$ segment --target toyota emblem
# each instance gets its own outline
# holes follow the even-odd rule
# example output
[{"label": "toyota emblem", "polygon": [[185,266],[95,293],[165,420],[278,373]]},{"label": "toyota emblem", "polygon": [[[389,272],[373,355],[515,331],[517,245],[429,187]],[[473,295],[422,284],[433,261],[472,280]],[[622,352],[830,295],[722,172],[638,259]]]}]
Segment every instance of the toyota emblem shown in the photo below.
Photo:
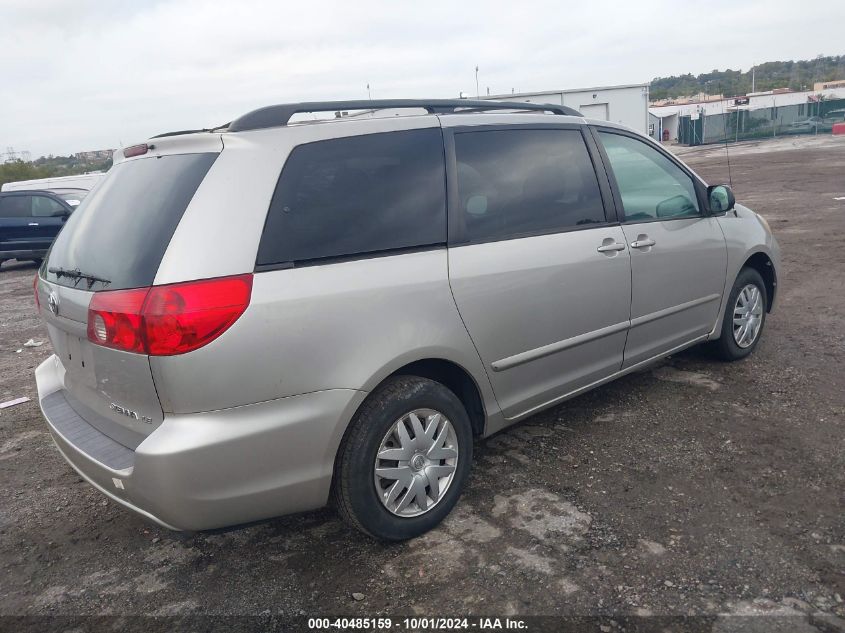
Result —
[{"label": "toyota emblem", "polygon": [[59,309],[59,303],[57,295],[53,292],[49,293],[48,301],[49,309],[54,315],[58,315]]}]

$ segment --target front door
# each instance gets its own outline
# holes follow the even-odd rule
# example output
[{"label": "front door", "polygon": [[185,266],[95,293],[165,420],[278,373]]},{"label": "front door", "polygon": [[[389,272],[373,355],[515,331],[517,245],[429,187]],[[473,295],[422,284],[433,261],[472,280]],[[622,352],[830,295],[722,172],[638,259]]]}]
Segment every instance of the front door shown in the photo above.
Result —
[{"label": "front door", "polygon": [[630,134],[603,129],[598,134],[610,165],[615,193],[621,202],[623,231],[630,250],[632,271],[631,326],[625,350],[624,368],[655,356],[666,353],[710,332],[716,324],[726,277],[727,251],[725,240],[717,220],[705,214],[693,176],[668,156],[648,142]]},{"label": "front door", "polygon": [[450,222],[449,277],[456,304],[484,364],[505,418],[516,418],[620,369],[630,310],[630,259],[623,230],[606,219],[601,190],[585,139],[579,126],[539,129],[510,127],[502,129],[457,130],[453,137],[454,154],[450,156]]}]

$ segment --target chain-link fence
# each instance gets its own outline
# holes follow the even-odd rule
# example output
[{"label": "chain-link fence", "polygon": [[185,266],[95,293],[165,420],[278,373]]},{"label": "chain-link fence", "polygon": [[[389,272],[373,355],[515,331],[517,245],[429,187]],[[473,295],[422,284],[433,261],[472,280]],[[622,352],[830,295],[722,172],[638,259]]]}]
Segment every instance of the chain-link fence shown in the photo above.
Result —
[{"label": "chain-link fence", "polygon": [[845,99],[839,99],[784,106],[776,106],[751,110],[738,108],[721,114],[697,117],[683,116],[679,117],[678,140],[681,144],[694,145],[730,141],[734,141],[800,134],[830,134],[835,123],[845,122]]}]

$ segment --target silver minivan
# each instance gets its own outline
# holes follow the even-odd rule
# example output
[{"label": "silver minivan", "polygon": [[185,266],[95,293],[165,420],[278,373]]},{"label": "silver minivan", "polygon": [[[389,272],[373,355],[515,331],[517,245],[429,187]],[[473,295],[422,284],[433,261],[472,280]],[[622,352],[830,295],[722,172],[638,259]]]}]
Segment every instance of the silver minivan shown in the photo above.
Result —
[{"label": "silver minivan", "polygon": [[331,502],[352,525],[380,539],[401,540],[421,534],[441,522],[457,502],[470,470],[474,437],[486,437],[526,417],[692,345],[708,342],[724,360],[742,359],[755,349],[776,294],[780,250],[764,218],[736,203],[728,186],[709,186],[651,139],[612,123],[585,119],[563,106],[488,102],[403,100],[279,105],[251,112],[218,129],[163,135],[123,150],[107,176],[68,220],[36,276],[35,295],[55,353],[36,369],[40,405],[59,451],[81,476],[115,501],[173,530],[203,530],[317,508]]}]

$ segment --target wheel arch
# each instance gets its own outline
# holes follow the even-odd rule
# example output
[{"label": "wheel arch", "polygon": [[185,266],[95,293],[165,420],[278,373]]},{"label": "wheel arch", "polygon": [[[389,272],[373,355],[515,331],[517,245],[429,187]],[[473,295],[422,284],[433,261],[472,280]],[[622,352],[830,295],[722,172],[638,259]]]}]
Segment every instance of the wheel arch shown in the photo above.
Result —
[{"label": "wheel arch", "polygon": [[768,254],[762,251],[758,251],[747,257],[740,269],[748,267],[757,271],[762,277],[766,287],[767,297],[767,312],[771,312],[775,300],[777,289],[777,275],[774,264]]},{"label": "wheel arch", "polygon": [[470,419],[473,435],[480,436],[484,434],[487,418],[483,400],[478,385],[470,373],[464,368],[455,362],[439,358],[428,358],[411,362],[397,369],[386,378],[399,375],[411,375],[429,379],[441,383],[453,392],[462,403]]},{"label": "wheel arch", "polygon": [[491,412],[491,406],[495,407],[495,397],[488,382],[480,384],[479,380],[488,380],[486,375],[478,377],[461,361],[441,349],[417,350],[416,354],[403,355],[373,374],[364,386],[364,390],[371,393],[389,378],[399,375],[412,375],[430,379],[445,385],[457,396],[466,409],[471,422],[473,435],[484,435]]}]

